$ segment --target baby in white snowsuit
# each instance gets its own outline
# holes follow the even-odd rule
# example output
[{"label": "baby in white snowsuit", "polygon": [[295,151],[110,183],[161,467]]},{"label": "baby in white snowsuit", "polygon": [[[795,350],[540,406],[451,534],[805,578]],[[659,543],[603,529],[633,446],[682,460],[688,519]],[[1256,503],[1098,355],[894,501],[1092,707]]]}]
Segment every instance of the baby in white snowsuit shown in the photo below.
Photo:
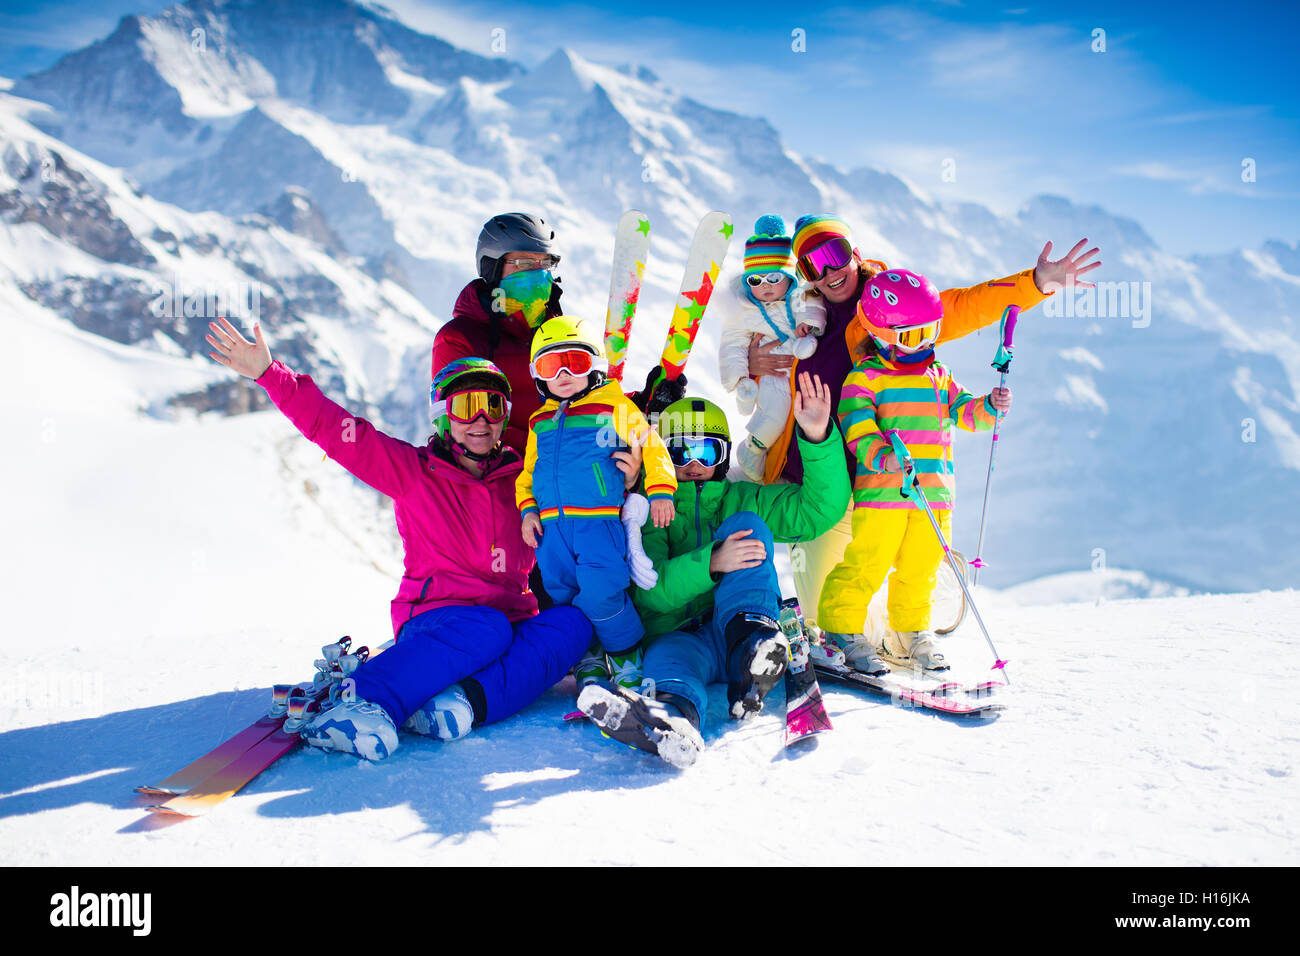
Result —
[{"label": "baby in white snowsuit", "polygon": [[768,448],[781,436],[789,417],[792,398],[789,374],[764,376],[757,381],[749,377],[748,360],[749,345],[755,332],[763,336],[759,344],[781,341],[772,352],[805,360],[814,353],[826,323],[825,306],[820,298],[805,296],[793,273],[792,237],[786,235],[784,220],[778,215],[764,215],[755,222],[755,234],[746,241],[743,273],[727,286],[730,294],[720,297],[722,332],[719,354],[721,381],[726,390],[737,392],[737,406],[743,414],[753,413],[746,426],[750,436],[736,447],[737,461],[749,481],[762,482]]}]

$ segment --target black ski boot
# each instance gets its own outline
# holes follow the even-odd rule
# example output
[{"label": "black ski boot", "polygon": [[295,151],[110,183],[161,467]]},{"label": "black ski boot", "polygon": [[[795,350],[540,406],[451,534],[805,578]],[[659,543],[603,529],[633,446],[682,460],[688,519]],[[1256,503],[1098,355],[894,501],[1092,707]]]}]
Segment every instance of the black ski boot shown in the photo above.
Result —
[{"label": "black ski boot", "polygon": [[[626,745],[658,756],[674,767],[683,768],[692,765],[705,747],[697,729],[687,717],[675,715],[672,708],[659,700],[646,697],[616,685],[611,688],[594,684],[583,689],[577,700],[578,708],[598,726],[604,735]],[[686,705],[682,710],[693,712],[693,708],[683,700]]]},{"label": "black ski boot", "polygon": [[725,636],[727,650],[728,704],[729,712],[733,718],[743,719],[762,711],[763,699],[782,677],[789,659],[789,643],[776,621],[764,615],[745,612],[734,616],[726,625]]}]

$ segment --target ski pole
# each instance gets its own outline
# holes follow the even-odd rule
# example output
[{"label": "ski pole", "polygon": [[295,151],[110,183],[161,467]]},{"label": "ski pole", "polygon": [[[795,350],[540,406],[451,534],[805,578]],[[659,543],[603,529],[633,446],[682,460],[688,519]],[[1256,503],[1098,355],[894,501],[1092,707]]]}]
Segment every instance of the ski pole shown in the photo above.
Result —
[{"label": "ski pole", "polygon": [[[991,367],[1000,372],[999,388],[1005,388],[1013,353],[1012,337],[1020,309],[1018,305],[1010,305],[1005,309],[1000,326],[999,346]],[[995,418],[978,535],[976,557],[968,563],[975,569],[972,575],[972,586],[977,585],[979,570],[986,565],[982,560],[982,550],[988,501],[995,455],[998,446],[1000,422],[1004,416],[1002,412],[995,410]]]},{"label": "ski pole", "polygon": [[915,473],[915,464],[905,444],[896,431],[886,432],[900,465],[904,467],[904,479],[901,494],[924,510],[980,628],[987,643],[995,658],[995,662],[991,669],[1001,670],[1006,684],[1011,684],[1005,668],[1008,662],[1000,657],[995,647],[962,574]]}]

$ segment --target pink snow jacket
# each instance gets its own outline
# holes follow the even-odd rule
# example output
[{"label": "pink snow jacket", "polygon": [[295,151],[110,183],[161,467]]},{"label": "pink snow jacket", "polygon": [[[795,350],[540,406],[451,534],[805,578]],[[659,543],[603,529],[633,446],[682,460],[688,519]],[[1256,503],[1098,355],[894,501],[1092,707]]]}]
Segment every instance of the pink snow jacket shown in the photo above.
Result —
[{"label": "pink snow jacket", "polygon": [[426,610],[449,605],[487,606],[502,611],[513,623],[537,615],[538,605],[527,584],[535,553],[522,539],[520,515],[515,503],[515,483],[523,465],[520,455],[506,448],[499,464],[479,479],[423,447],[418,447],[384,434],[327,398],[308,375],[299,375],[276,360],[256,382],[266,390],[273,403],[307,437],[356,477],[393,499],[397,529],[404,547],[404,575],[390,609],[395,636],[409,619]]}]

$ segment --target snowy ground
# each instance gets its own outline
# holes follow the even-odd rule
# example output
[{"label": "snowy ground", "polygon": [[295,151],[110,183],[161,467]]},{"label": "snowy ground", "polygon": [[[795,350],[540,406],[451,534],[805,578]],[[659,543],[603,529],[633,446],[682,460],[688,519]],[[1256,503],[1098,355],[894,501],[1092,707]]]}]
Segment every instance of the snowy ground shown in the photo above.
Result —
[{"label": "snowy ground", "polygon": [[[693,769],[680,773],[559,718],[571,705],[571,687],[559,686],[517,718],[448,745],[412,736],[381,765],[308,750],[287,757],[205,818],[175,823],[147,817],[130,788],[173,772],[260,713],[272,683],[306,678],[318,646],[344,633],[373,646],[388,638],[387,607],[399,562],[375,499],[353,485],[274,414],[166,423],[136,413],[152,396],[109,387],[113,381],[168,383],[206,373],[186,362],[138,356],[38,315],[10,312],[3,328],[27,373],[0,379],[0,395],[10,416],[0,554],[10,685],[0,704],[0,864],[402,864],[709,863],[907,864],[924,857],[956,864],[1296,864],[1297,733],[1291,695],[1300,671],[1292,646],[1300,599],[1296,591],[1061,604],[1037,603],[1024,587],[1015,596],[981,592],[981,606],[1015,682],[997,719],[959,722],[896,708],[849,691],[826,690],[835,731],[788,751],[781,748],[781,708],[743,725],[724,720],[717,700],[705,731],[709,749]],[[970,621],[944,644],[966,677],[980,674],[988,653]]]}]

